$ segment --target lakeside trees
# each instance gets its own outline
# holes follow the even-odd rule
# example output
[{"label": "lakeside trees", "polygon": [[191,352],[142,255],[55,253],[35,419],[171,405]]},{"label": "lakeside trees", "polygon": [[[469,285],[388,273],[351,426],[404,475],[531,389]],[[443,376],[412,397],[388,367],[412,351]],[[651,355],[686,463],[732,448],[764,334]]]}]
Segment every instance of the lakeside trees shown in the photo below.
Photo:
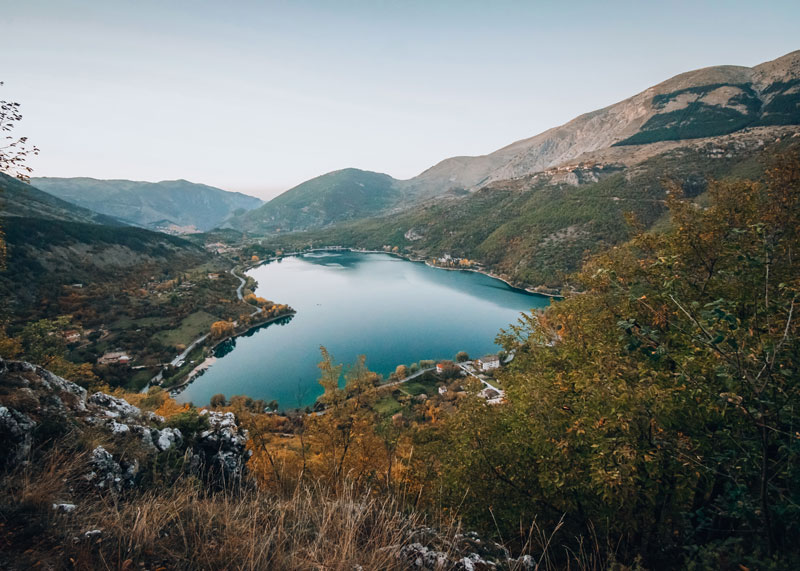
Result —
[{"label": "lakeside trees", "polygon": [[[506,349],[517,354],[513,364],[501,375],[510,405],[494,408],[463,406],[442,431],[442,441],[434,445],[450,502],[459,502],[468,521],[491,528],[496,517],[504,534],[534,516],[556,523],[565,514],[566,529],[575,535],[596,533],[613,539],[619,557],[629,561],[641,554],[650,568],[685,557],[700,566],[717,566],[724,556],[748,566],[797,552],[791,542],[800,530],[800,433],[800,342],[797,337],[800,276],[797,259],[800,218],[800,160],[784,156],[769,169],[767,183],[717,182],[709,188],[710,204],[702,209],[673,189],[668,202],[673,224],[670,232],[644,234],[587,262],[578,277],[585,291],[554,305],[541,315],[530,314],[499,337]],[[491,498],[491,515],[486,511],[486,498]]]},{"label": "lakeside trees", "polygon": [[561,527],[554,541],[577,552],[582,538],[593,539],[602,560],[657,569],[678,566],[690,568],[792,568],[800,561],[793,539],[800,531],[800,343],[798,336],[800,217],[800,160],[783,156],[769,168],[766,183],[722,181],[712,184],[702,207],[673,189],[668,204],[672,219],[667,231],[637,234],[630,242],[590,259],[576,277],[584,289],[540,313],[528,314],[498,337],[505,349],[516,356],[512,363],[498,372],[508,403],[494,407],[468,393],[447,413],[425,398],[398,412],[381,412],[379,388],[367,383],[338,386],[342,369],[323,351],[322,374],[324,413],[302,420],[302,442],[294,448],[296,466],[338,485],[346,478],[390,491],[398,484],[415,497],[414,503],[437,513],[456,511],[466,524],[521,548],[534,521],[546,531]]}]

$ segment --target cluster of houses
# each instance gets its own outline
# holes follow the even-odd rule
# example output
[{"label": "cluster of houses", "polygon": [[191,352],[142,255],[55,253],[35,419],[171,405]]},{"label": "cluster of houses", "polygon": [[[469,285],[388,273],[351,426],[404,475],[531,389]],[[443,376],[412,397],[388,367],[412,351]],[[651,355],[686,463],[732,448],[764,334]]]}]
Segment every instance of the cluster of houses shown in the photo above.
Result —
[{"label": "cluster of houses", "polygon": [[104,354],[98,358],[97,363],[101,365],[110,364],[130,364],[131,358],[126,352],[122,351],[116,351],[114,352],[108,352]]},{"label": "cluster of houses", "polygon": [[477,263],[466,258],[453,257],[449,254],[445,254],[438,258],[432,258],[429,263],[434,266],[444,267],[470,268],[477,265]]},{"label": "cluster of houses", "polygon": [[205,249],[213,252],[219,254],[224,253],[228,253],[236,251],[236,248],[228,245],[221,242],[216,242],[212,243],[205,243]]},{"label": "cluster of houses", "polygon": [[[471,362],[463,363],[461,367],[464,371],[481,381],[485,385],[479,394],[482,398],[486,399],[489,404],[497,404],[502,402],[505,396],[503,391],[489,384],[485,377],[478,376],[475,372],[487,372],[499,368],[501,364],[499,356],[495,354],[490,354],[482,357]],[[436,372],[440,374],[444,373],[449,368],[455,365],[449,361],[443,361],[436,364]],[[438,392],[440,396],[446,396],[449,390],[445,384],[438,388]]]}]

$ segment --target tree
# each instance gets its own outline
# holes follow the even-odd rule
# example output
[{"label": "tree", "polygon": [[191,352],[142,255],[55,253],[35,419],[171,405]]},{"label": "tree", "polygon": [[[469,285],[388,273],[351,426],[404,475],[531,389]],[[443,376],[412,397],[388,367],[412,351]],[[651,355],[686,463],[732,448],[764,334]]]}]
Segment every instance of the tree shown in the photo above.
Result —
[{"label": "tree", "polygon": [[224,394],[219,393],[212,396],[209,403],[212,408],[217,408],[221,407],[226,406],[227,402]]},{"label": "tree", "polygon": [[[589,259],[575,279],[583,291],[549,307],[544,313],[530,313],[498,339],[516,358],[499,374],[510,406],[489,407],[478,399],[469,399],[449,421],[430,453],[443,468],[437,482],[468,522],[512,534],[503,526],[536,517],[541,524],[556,524],[563,515],[567,536],[595,534],[607,538],[620,561],[643,557],[648,568],[670,559],[682,567],[797,568],[798,551],[793,539],[800,531],[800,437],[800,345],[798,321],[800,282],[797,252],[800,247],[800,161],[796,156],[780,159],[767,173],[766,184],[745,181],[710,184],[705,209],[673,190],[668,199],[673,230],[638,234],[631,242]],[[485,498],[493,498],[490,513]]]},{"label": "tree", "polygon": [[467,352],[463,351],[461,351],[456,354],[455,359],[458,362],[465,362],[469,360],[469,356]]},{"label": "tree", "polygon": [[[0,131],[2,135],[0,142],[0,171],[15,177],[25,182],[29,181],[32,168],[24,164],[30,155],[38,155],[39,149],[34,146],[29,146],[27,137],[16,137],[9,134],[22,118],[19,103],[0,100]],[[4,82],[0,82],[1,87]]]},{"label": "tree", "polygon": [[[0,100],[0,172],[16,177],[24,182],[28,182],[32,168],[24,164],[29,155],[38,155],[39,150],[36,146],[28,147],[27,137],[16,138],[9,134],[22,118],[19,108],[19,103]],[[0,230],[0,270],[5,269],[6,251],[6,244],[2,230]],[[1,87],[4,82],[0,82]]]},{"label": "tree", "polygon": [[213,339],[220,339],[233,334],[235,331],[235,327],[233,323],[229,321],[215,321],[211,326],[210,330],[210,334]]}]

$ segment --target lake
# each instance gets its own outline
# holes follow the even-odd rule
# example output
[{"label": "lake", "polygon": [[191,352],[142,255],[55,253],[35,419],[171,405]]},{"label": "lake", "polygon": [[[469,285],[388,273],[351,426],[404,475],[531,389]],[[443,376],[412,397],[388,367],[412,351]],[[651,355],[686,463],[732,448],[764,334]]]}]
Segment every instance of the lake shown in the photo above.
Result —
[{"label": "lake", "polygon": [[206,405],[213,394],[222,393],[227,397],[243,394],[256,398],[278,401],[282,408],[295,408],[313,404],[322,391],[318,383],[321,344],[327,348],[337,363],[352,364],[358,355],[365,354],[367,367],[387,377],[398,364],[409,364],[424,359],[452,359],[458,351],[465,351],[474,358],[500,350],[494,341],[499,330],[517,321],[520,313],[547,306],[549,298],[514,289],[499,280],[474,272],[439,269],[386,254],[344,252],[315,252],[269,262],[248,272],[258,283],[256,295],[293,307],[298,314],[281,322],[268,325],[223,344],[217,351],[217,361],[178,395],[178,401]]}]

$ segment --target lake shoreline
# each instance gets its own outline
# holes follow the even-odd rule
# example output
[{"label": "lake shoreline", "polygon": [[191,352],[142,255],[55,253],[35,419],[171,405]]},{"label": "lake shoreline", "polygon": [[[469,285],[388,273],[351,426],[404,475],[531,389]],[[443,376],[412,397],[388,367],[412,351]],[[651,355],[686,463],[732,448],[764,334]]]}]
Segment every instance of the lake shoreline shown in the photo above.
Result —
[{"label": "lake shoreline", "polygon": [[288,313],[273,317],[263,321],[249,325],[247,329],[229,336],[220,339],[215,343],[207,348],[208,354],[201,363],[196,366],[181,382],[165,389],[171,394],[180,392],[210,367],[210,366],[219,359],[213,355],[219,345],[227,341],[244,335],[256,328],[273,323],[279,320],[287,317],[291,317],[297,314],[296,310]]},{"label": "lake shoreline", "polygon": [[429,267],[441,270],[471,272],[481,274],[498,280],[504,283],[511,288],[518,291],[522,291],[532,295],[537,295],[554,299],[563,299],[566,294],[560,293],[551,293],[515,285],[505,278],[501,276],[494,274],[489,271],[475,268],[455,268],[445,267],[433,264],[424,259],[401,253],[381,250],[372,250],[338,246],[316,248],[301,252],[293,252],[284,254],[260,261],[256,264],[246,267],[245,272],[270,262],[316,252],[342,252],[369,253],[390,255],[408,261],[418,263],[422,263]]},{"label": "lake shoreline", "polygon": [[181,402],[205,402],[213,395],[222,392],[276,400],[286,407],[312,406],[318,393],[318,347],[323,346],[345,363],[354,363],[360,354],[367,354],[369,368],[387,379],[401,363],[408,366],[422,359],[452,359],[457,352],[464,351],[474,356],[495,353],[499,348],[496,342],[497,333],[519,318],[519,314],[546,308],[553,297],[522,289],[476,268],[465,269],[471,273],[445,274],[435,271],[437,267],[424,261],[389,252],[377,251],[328,247],[299,252],[292,251],[240,265],[237,274],[248,282],[244,293],[254,292],[267,298],[286,299],[304,318],[291,324],[292,331],[260,331],[236,346],[222,345],[215,354],[219,359],[210,368],[196,352],[196,363],[187,368],[192,375],[173,389]]}]

